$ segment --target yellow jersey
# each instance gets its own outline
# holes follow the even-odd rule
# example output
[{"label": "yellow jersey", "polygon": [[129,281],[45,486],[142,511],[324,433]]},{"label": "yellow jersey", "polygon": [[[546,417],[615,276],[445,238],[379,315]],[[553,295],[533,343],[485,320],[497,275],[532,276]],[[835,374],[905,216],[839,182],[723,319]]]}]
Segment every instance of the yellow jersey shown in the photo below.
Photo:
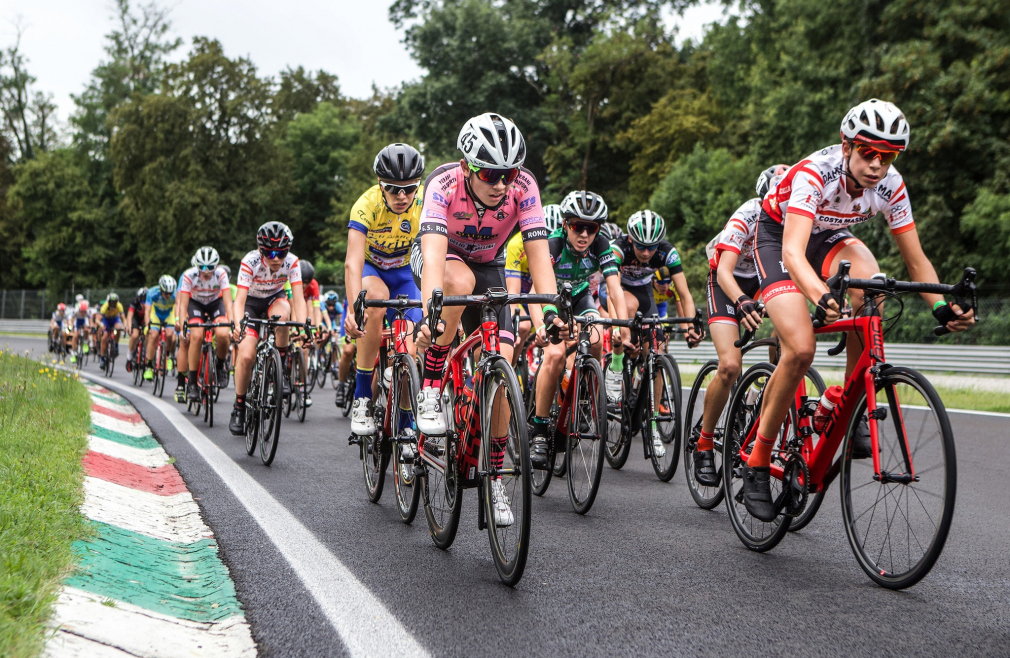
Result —
[{"label": "yellow jersey", "polygon": [[124,308],[121,302],[117,302],[115,307],[110,307],[109,302],[107,301],[100,306],[100,313],[107,318],[113,318],[118,317],[124,313]]},{"label": "yellow jersey", "polygon": [[361,195],[352,208],[350,214],[349,228],[366,234],[366,261],[383,271],[408,265],[410,247],[419,229],[424,187],[419,185],[414,201],[405,213],[398,215],[394,214],[386,204],[380,186],[376,184]]},{"label": "yellow jersey", "polygon": [[529,269],[524,245],[521,233],[518,232],[509,239],[506,248],[505,272],[506,278],[517,278],[521,280],[521,291],[524,295],[532,289],[532,280]]}]

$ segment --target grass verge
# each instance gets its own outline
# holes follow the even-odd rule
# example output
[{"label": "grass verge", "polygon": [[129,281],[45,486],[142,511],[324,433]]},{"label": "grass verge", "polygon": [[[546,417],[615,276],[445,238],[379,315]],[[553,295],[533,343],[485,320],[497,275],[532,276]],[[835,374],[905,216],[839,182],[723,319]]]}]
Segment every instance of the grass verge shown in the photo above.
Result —
[{"label": "grass verge", "polygon": [[84,470],[81,461],[87,447],[87,434],[90,424],[90,396],[74,377],[28,359],[0,350],[0,656],[25,657],[38,655],[45,638],[45,623],[50,615],[60,581],[72,566],[71,542],[87,535],[89,531],[79,509],[83,499]]}]

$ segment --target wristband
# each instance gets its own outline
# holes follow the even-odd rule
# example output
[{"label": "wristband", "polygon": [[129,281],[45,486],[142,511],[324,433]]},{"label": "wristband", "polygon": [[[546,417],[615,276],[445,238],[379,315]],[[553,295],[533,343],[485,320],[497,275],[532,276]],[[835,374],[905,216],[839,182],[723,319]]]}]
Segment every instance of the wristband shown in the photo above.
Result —
[{"label": "wristband", "polygon": [[542,324],[544,325],[541,325],[535,329],[534,333],[537,333],[541,330],[539,329],[544,329],[546,328],[546,324]]},{"label": "wristband", "polygon": [[558,310],[556,306],[552,304],[546,304],[541,307],[545,316],[548,311],[553,311],[558,316]]},{"label": "wristband", "polygon": [[933,305],[933,309],[931,310],[935,311],[942,306],[948,305],[946,304],[948,303],[944,300],[939,300]]}]

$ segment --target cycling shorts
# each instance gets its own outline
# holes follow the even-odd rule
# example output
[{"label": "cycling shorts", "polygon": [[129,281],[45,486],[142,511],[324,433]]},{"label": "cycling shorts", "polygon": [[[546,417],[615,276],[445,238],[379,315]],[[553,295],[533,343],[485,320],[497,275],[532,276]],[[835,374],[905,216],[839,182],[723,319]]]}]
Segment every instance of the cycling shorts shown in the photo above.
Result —
[{"label": "cycling shorts", "polygon": [[[223,298],[219,298],[205,305],[191,297],[187,307],[190,325],[217,321],[218,318],[226,318],[227,314]],[[247,298],[247,309],[249,298]]]},{"label": "cycling shorts", "polygon": [[55,324],[58,329],[62,329],[63,325],[63,321],[61,320],[53,320],[51,321]]},{"label": "cycling shorts", "polygon": [[[708,324],[721,323],[739,326],[736,316],[735,300],[731,300],[718,284],[716,270],[710,268],[706,289],[708,320]],[[743,277],[735,276],[735,280],[745,295],[755,299],[760,291],[759,281],[757,277]]]},{"label": "cycling shorts", "polygon": [[[759,282],[765,302],[783,293],[802,293],[792,280],[784,265],[782,254],[782,244],[784,227],[762,211],[758,224],[755,242],[755,253]],[[816,272],[825,280],[831,276],[830,268],[836,254],[846,246],[863,243],[846,228],[814,232],[810,237],[806,250],[806,258]]]},{"label": "cycling shorts", "polygon": [[112,318],[102,315],[102,323],[104,327],[107,332],[112,332],[115,328],[118,323],[120,325],[119,316],[111,317]]},{"label": "cycling shorts", "polygon": [[87,322],[87,318],[75,318],[75,323],[74,325],[77,330],[85,328]]},{"label": "cycling shorts", "polygon": [[652,283],[641,286],[623,286],[623,289],[633,295],[638,301],[638,312],[642,313],[643,317],[649,317],[659,314],[658,306],[655,300]]},{"label": "cycling shorts", "polygon": [[162,316],[155,308],[152,313],[150,326],[152,331],[160,331],[161,327],[164,326],[170,328],[174,327],[175,322],[174,309],[170,310],[166,316]]},{"label": "cycling shorts", "polygon": [[[454,260],[464,263],[474,275],[475,285],[471,295],[481,295],[491,288],[506,288],[504,256],[488,263],[469,263],[453,253],[447,253],[447,260]],[[512,322],[511,305],[505,303],[498,311],[499,339],[502,344],[514,345],[514,328]],[[480,328],[482,310],[480,306],[470,306],[465,309],[461,318],[461,323],[466,334],[469,335]],[[423,260],[420,247],[420,238],[412,243],[410,258],[410,265],[415,284],[420,288]]]},{"label": "cycling shorts", "polygon": [[599,309],[596,304],[595,300],[587,287],[577,295],[573,296],[572,303],[573,314],[580,317],[590,313],[600,316]]},{"label": "cycling shorts", "polygon": [[[265,320],[269,318],[269,309],[276,301],[283,300],[287,300],[286,290],[282,289],[269,296],[265,297],[257,297],[247,296],[244,311],[246,317]],[[256,326],[249,324],[246,328],[247,333],[258,339],[258,332]]]},{"label": "cycling shorts", "polygon": [[[409,300],[420,300],[420,290],[414,279],[409,265],[383,270],[378,268],[366,261],[363,268],[362,277],[374,276],[383,281],[389,291],[389,298],[394,299],[401,294],[405,294]],[[421,321],[422,313],[420,308],[408,309],[405,316],[413,322]],[[395,309],[387,309],[387,320],[391,325],[395,317]]]}]

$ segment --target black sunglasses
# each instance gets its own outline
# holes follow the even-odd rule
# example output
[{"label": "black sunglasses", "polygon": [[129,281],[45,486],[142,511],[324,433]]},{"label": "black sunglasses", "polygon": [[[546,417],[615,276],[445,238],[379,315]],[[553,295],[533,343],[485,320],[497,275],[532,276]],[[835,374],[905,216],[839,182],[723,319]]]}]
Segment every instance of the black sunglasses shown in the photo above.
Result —
[{"label": "black sunglasses", "polygon": [[600,227],[597,223],[585,221],[567,221],[568,225],[576,234],[580,234],[584,232],[591,236],[598,232]]},{"label": "black sunglasses", "polygon": [[273,250],[262,248],[259,250],[262,257],[269,259],[276,259],[285,258],[290,250],[288,249],[277,249]]},{"label": "black sunglasses", "polygon": [[401,192],[408,196],[414,193],[418,189],[419,185],[417,184],[400,185],[391,183],[379,182],[382,189],[391,195],[396,196]]}]

